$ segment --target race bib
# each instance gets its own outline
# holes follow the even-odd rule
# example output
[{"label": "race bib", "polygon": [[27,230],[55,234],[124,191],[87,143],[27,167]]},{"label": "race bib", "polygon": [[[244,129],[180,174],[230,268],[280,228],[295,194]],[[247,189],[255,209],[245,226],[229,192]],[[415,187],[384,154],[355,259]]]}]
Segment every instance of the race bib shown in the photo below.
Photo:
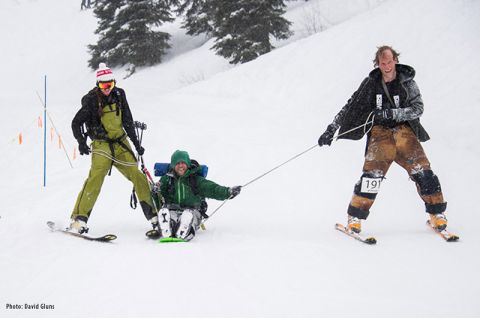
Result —
[{"label": "race bib", "polygon": [[377,94],[376,97],[376,105],[377,109],[381,109],[382,107],[382,96],[381,94]]},{"label": "race bib", "polygon": [[383,178],[370,178],[362,177],[361,192],[364,193],[378,193],[379,191],[382,179]]},{"label": "race bib", "polygon": [[400,100],[399,95],[394,95],[396,96],[392,96],[394,97],[394,101],[396,108],[399,108],[400,106]]}]

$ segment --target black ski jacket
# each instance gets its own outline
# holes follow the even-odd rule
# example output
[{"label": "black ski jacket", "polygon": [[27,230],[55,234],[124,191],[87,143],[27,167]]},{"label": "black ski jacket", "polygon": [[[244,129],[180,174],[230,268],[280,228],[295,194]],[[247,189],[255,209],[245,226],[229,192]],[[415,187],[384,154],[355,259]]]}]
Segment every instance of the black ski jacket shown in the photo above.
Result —
[{"label": "black ski jacket", "polygon": [[[337,129],[340,128],[339,135],[365,123],[370,114],[377,106],[377,94],[385,95],[381,84],[382,78],[381,71],[377,68],[370,72],[369,76],[363,80],[359,88],[354,93],[347,103],[335,117],[331,125]],[[423,112],[424,107],[420,92],[416,83],[413,79],[415,75],[415,71],[411,66],[400,64],[396,64],[397,77],[400,82],[399,106],[393,109],[394,120],[399,123],[404,122],[408,123],[419,140],[423,142],[430,139],[429,135],[420,123],[419,119]],[[345,139],[358,140],[362,138],[365,133],[364,129],[360,128],[339,137],[339,139]],[[384,98],[384,104],[389,103],[386,97]]]},{"label": "black ski jacket", "polygon": [[107,134],[102,124],[100,119],[103,107],[110,104],[116,103],[120,107],[122,114],[122,124],[126,133],[136,148],[140,145],[136,133],[132,115],[126,98],[125,92],[122,88],[115,87],[108,96],[103,95],[99,89],[96,87],[83,96],[81,102],[82,106],[73,119],[71,125],[74,137],[79,141],[84,139],[82,132],[82,127],[84,123],[87,129],[86,134],[92,139],[103,140],[107,139]]}]

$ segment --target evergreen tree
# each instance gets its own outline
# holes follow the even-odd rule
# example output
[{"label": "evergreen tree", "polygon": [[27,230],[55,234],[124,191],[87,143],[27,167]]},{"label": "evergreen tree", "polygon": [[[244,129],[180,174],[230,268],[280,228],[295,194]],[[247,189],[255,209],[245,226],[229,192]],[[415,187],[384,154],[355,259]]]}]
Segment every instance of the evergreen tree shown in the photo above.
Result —
[{"label": "evergreen tree", "polygon": [[119,25],[115,23],[116,13],[124,4],[126,0],[97,0],[98,4],[94,10],[94,14],[98,19],[96,32],[94,33],[99,35],[97,44],[87,45],[91,54],[91,57],[88,63],[91,68],[95,70],[98,66],[100,62],[105,62],[109,65],[120,65],[119,61],[115,61],[111,56],[111,50],[116,47],[120,40],[118,36]]},{"label": "evergreen tree", "polygon": [[[101,0],[94,12],[100,20],[96,33],[101,35],[97,45],[90,46],[92,53],[92,58],[89,62],[90,66],[95,69],[98,65],[97,61],[100,60],[106,61],[111,67],[129,64],[129,69],[130,75],[135,72],[135,67],[140,66],[153,65],[160,63],[165,52],[170,46],[168,42],[170,38],[169,34],[154,29],[160,26],[165,22],[173,20],[170,13],[168,0]],[[114,10],[108,6],[115,6]],[[105,8],[99,8],[105,5]],[[102,14],[97,14],[97,11]]]},{"label": "evergreen tree", "polygon": [[277,39],[287,39],[292,33],[289,28],[292,23],[281,17],[285,12],[285,5],[283,0],[238,0],[234,1],[224,0],[213,0],[216,4],[213,18],[215,27],[213,34],[216,39],[213,48],[217,54],[229,59],[231,64],[244,63],[250,61],[261,55],[269,52],[274,48],[270,41],[270,35]]},{"label": "evergreen tree", "polygon": [[164,54],[170,46],[168,42],[170,38],[170,34],[159,31],[155,31],[155,27],[161,26],[164,22],[168,22],[173,20],[170,13],[168,0],[138,0],[134,1],[129,1],[127,6],[123,7],[118,14],[118,22],[122,25],[121,34],[121,41],[116,49],[121,51],[127,63],[132,64],[131,73],[135,71],[136,66],[154,65],[160,63]]},{"label": "evergreen tree", "polygon": [[214,29],[213,22],[213,18],[214,8],[216,7],[218,0],[173,0],[176,2],[174,4],[178,6],[175,11],[177,15],[181,15],[185,14],[185,18],[182,24],[182,28],[185,28],[187,30],[187,34],[191,35],[195,35],[204,34],[211,35]]}]

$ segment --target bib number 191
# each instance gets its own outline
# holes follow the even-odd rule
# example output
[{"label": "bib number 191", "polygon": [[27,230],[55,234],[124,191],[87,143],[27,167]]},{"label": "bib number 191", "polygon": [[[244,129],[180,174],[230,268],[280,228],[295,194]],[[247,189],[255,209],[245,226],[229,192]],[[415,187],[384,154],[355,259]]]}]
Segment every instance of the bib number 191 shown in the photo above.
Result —
[{"label": "bib number 191", "polygon": [[362,180],[361,188],[361,192],[366,193],[378,193],[381,184],[382,178],[369,178],[363,177]]}]

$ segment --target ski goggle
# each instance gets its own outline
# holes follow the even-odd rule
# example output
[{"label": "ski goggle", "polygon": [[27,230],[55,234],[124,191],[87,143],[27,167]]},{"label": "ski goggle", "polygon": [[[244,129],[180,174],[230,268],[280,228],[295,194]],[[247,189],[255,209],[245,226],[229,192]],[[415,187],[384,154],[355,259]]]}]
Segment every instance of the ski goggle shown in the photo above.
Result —
[{"label": "ski goggle", "polygon": [[112,89],[113,89],[115,85],[115,81],[111,81],[107,82],[98,82],[98,87],[103,90]]}]

